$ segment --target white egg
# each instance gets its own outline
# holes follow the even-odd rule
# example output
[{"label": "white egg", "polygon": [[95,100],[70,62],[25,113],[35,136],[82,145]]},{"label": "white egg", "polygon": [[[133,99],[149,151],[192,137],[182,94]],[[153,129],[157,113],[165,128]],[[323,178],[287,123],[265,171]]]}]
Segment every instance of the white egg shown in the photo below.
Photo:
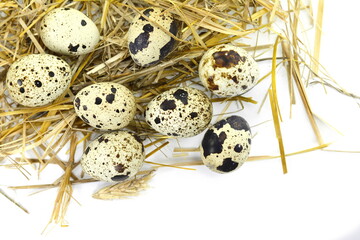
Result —
[{"label": "white egg", "polygon": [[74,107],[77,114],[82,120],[91,126],[103,130],[115,130],[120,129],[128,125],[133,119],[136,112],[136,106],[135,99],[131,91],[124,86],[118,83],[103,82],[90,85],[84,88],[78,92],[74,100]]},{"label": "white egg", "polygon": [[61,58],[47,54],[30,54],[14,62],[10,67],[7,73],[6,80],[6,84],[10,95],[13,100],[22,105],[30,107],[33,107],[46,105],[52,102],[65,92],[71,80],[71,70],[69,65]]},{"label": "white egg", "polygon": [[135,176],[142,166],[145,158],[144,146],[139,138],[134,134],[123,131],[116,131],[103,134],[89,144],[84,153],[81,159],[81,165],[84,172],[96,179],[109,182],[117,182],[127,180]]},{"label": "white egg", "polygon": [[80,55],[88,53],[94,50],[95,47],[99,41],[100,37],[99,31],[94,22],[81,12],[75,9],[69,8],[56,8],[45,15],[41,22],[40,29],[40,37],[47,48],[57,53],[67,55]]},{"label": "white egg", "polygon": [[238,169],[248,158],[250,152],[251,142],[251,130],[246,120],[239,116],[233,115],[217,122],[207,130],[203,138],[200,148],[202,161],[211,170],[218,173],[227,173]]},{"label": "white egg", "polygon": [[[174,48],[176,42],[174,38],[160,28],[161,27],[176,36],[179,34],[179,25],[177,20],[168,12],[164,9],[153,7],[142,10],[142,14],[149,18],[151,22],[149,21],[139,14],[133,20],[128,32],[128,45],[131,56],[135,63],[141,66],[147,66],[155,64],[164,59]],[[158,26],[152,23],[155,22]]]},{"label": "white egg", "polygon": [[199,78],[204,86],[218,96],[227,97],[240,95],[248,91],[256,85],[259,75],[259,70],[258,65],[252,57],[244,49],[228,44],[222,44],[209,49],[203,56],[199,65]]},{"label": "white egg", "polygon": [[147,106],[145,113],[146,122],[154,129],[160,133],[170,136],[181,137],[191,137],[197,135],[207,128],[212,118],[212,104],[209,98],[201,91],[197,89],[188,87],[181,87],[177,88],[174,88],[164,92],[151,100]]}]

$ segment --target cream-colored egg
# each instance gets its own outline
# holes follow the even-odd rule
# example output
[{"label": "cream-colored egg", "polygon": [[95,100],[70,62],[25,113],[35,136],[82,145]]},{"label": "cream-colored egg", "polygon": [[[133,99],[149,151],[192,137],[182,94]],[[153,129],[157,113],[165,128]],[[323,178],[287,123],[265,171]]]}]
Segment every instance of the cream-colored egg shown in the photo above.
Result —
[{"label": "cream-colored egg", "polygon": [[136,106],[135,99],[131,91],[124,86],[118,83],[104,82],[90,85],[78,92],[74,100],[74,107],[77,114],[82,120],[91,126],[103,130],[115,130],[120,129],[128,125],[133,119],[136,112]]},{"label": "cream-colored egg", "polygon": [[240,95],[248,91],[256,85],[259,74],[259,70],[258,65],[252,57],[244,49],[228,44],[222,44],[209,49],[203,56],[199,65],[199,78],[204,86],[218,96],[227,97]]},{"label": "cream-colored egg", "polygon": [[218,173],[227,173],[238,169],[248,158],[250,152],[251,142],[251,130],[246,120],[239,116],[233,115],[217,122],[207,130],[203,138],[200,148],[202,161],[211,170]]},{"label": "cream-colored egg", "polygon": [[103,134],[89,144],[84,153],[81,159],[81,165],[84,172],[96,179],[109,182],[117,182],[127,180],[135,176],[142,166],[145,158],[144,146],[139,138],[134,134],[123,131],[116,131]]},{"label": "cream-colored egg", "polygon": [[69,65],[62,58],[47,54],[31,54],[19,59],[12,64],[7,72],[6,83],[11,98],[16,102],[24,106],[33,107],[46,105],[52,102],[60,96],[67,89],[71,79],[71,70]]},{"label": "cream-colored egg", "polygon": [[[179,32],[179,25],[177,20],[168,12],[164,9],[153,7],[142,10],[142,14],[149,18],[149,21],[139,14],[133,20],[128,32],[128,45],[131,56],[135,63],[143,67],[155,64],[162,60],[174,49],[176,42],[174,38],[160,28],[160,26],[175,36],[177,36]],[[158,24],[159,26],[155,25],[154,23]]]},{"label": "cream-colored egg", "polygon": [[41,22],[40,29],[40,37],[47,48],[57,53],[67,55],[81,55],[93,51],[99,41],[100,37],[99,31],[94,22],[81,12],[75,9],[69,8],[56,8],[45,15]]},{"label": "cream-colored egg", "polygon": [[207,128],[212,118],[212,104],[209,98],[201,91],[197,89],[188,87],[181,87],[177,88],[174,88],[164,92],[151,100],[147,106],[145,114],[146,122],[154,129],[160,133],[170,136],[181,137],[191,137],[197,135]]}]

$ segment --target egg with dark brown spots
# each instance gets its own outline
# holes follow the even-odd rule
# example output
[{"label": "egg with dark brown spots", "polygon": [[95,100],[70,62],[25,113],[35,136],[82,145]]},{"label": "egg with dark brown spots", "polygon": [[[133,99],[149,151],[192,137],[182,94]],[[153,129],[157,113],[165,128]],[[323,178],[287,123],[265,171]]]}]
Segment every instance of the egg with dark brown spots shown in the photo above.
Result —
[{"label": "egg with dark brown spots", "polygon": [[250,151],[252,134],[249,125],[245,119],[239,116],[233,115],[217,122],[207,130],[203,138],[200,148],[202,161],[211,170],[218,173],[226,173],[231,172],[239,168],[248,158]]},{"label": "egg with dark brown spots", "polygon": [[218,96],[227,97],[240,95],[248,91],[256,85],[259,75],[259,70],[258,65],[253,58],[248,52],[240,47],[234,46],[230,44],[222,44],[209,49],[203,56],[199,64],[199,78],[204,86]]},{"label": "egg with dark brown spots", "polygon": [[76,113],[84,122],[93,127],[102,130],[117,130],[126,127],[133,119],[136,112],[136,107],[135,98],[130,90],[121,84],[109,82],[102,82],[87,86],[78,92],[74,99],[74,106]]},{"label": "egg with dark brown spots", "polygon": [[162,29],[164,29],[176,37],[179,32],[179,22],[167,10],[155,7],[151,7],[144,10],[134,18],[128,31],[128,46],[130,54],[135,63],[144,67],[155,64],[164,59],[175,48],[176,40],[169,34]]},{"label": "egg with dark brown spots", "polygon": [[81,55],[93,51],[99,41],[100,37],[99,30],[93,21],[80,11],[72,8],[56,8],[45,15],[41,22],[39,32],[41,38],[46,47],[57,53],[67,55]]},{"label": "egg with dark brown spots", "polygon": [[22,105],[30,107],[44,106],[54,101],[65,92],[69,85],[71,80],[71,69],[67,62],[60,58],[49,54],[30,54],[15,61],[10,67],[7,73],[6,80],[7,89],[11,98],[16,102]]},{"label": "egg with dark brown spots", "polygon": [[212,104],[208,96],[198,89],[187,87],[181,87],[177,88],[174,88],[164,92],[151,100],[147,106],[145,113],[146,122],[156,131],[165,135],[177,137],[191,137],[200,133],[208,127],[212,117]]},{"label": "egg with dark brown spots", "polygon": [[142,166],[145,158],[144,146],[138,136],[129,132],[121,131],[116,131],[103,134],[91,142],[85,150],[81,159],[81,165],[84,172],[96,179],[109,182],[118,182],[127,180],[135,176]]}]

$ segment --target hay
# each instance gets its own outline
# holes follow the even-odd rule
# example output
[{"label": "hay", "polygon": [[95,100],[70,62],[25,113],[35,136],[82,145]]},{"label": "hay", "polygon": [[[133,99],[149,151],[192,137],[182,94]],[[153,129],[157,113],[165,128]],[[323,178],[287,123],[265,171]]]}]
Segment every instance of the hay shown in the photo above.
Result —
[{"label": "hay", "polygon": [[[0,5],[0,160],[12,160],[9,167],[18,169],[25,175],[22,165],[31,165],[40,173],[50,164],[56,164],[64,170],[64,175],[51,183],[40,185],[14,186],[13,189],[48,188],[59,187],[59,192],[50,222],[63,225],[67,207],[71,199],[72,185],[96,181],[76,175],[73,171],[79,164],[74,160],[75,148],[80,143],[87,144],[92,135],[99,133],[76,117],[72,103],[75,94],[82,88],[95,82],[109,81],[122,83],[132,90],[137,97],[137,117],[127,128],[154,142],[145,146],[148,148],[162,142],[161,145],[148,153],[147,157],[157,153],[173,139],[154,132],[141,117],[146,105],[155,95],[181,84],[200,84],[196,81],[198,64],[201,56],[210,47],[219,44],[232,42],[258,54],[256,61],[272,60],[272,71],[261,77],[260,82],[268,76],[272,77],[272,89],[264,98],[271,97],[274,125],[279,141],[280,154],[284,173],[286,172],[286,156],[281,138],[280,123],[281,118],[276,89],[276,70],[280,67],[286,67],[288,73],[290,104],[295,104],[294,92],[298,89],[312,127],[320,145],[309,150],[323,149],[329,145],[324,144],[305,91],[305,83],[307,79],[302,74],[303,68],[319,77],[317,81],[331,86],[335,84],[318,61],[321,32],[321,7],[318,14],[315,56],[303,44],[299,36],[299,11],[308,11],[309,7],[302,4],[301,0],[287,0],[288,9],[284,9],[279,1],[259,0],[191,0],[181,1],[173,0],[139,1],[135,0],[73,1],[39,1],[23,0],[21,4],[12,0],[4,0]],[[101,39],[95,51],[80,57],[61,56],[70,64],[73,75],[69,89],[55,102],[48,106],[33,108],[25,108],[11,101],[8,97],[4,82],[6,71],[14,61],[28,54],[49,52],[40,40],[38,30],[39,21],[48,12],[57,7],[69,7],[81,10],[94,20],[101,32]],[[131,19],[142,9],[149,6],[163,7],[185,25],[176,50],[162,62],[149,68],[139,68],[130,58],[125,40]],[[94,197],[105,199],[112,199],[135,194],[145,189],[153,174],[146,174],[133,181],[108,187],[97,192]],[[240,38],[249,38],[255,34],[277,34],[276,43],[250,45],[237,42]],[[151,172],[159,167],[173,167],[190,170],[185,166],[202,164],[201,161],[186,162],[175,164],[162,164],[148,161]],[[211,98],[212,102],[246,102],[257,104],[252,98],[239,96],[230,98]],[[64,162],[57,158],[58,154],[71,140],[70,161]],[[285,26],[284,32],[277,31],[272,25],[276,20]],[[274,51],[273,58],[261,58],[261,51],[265,52],[270,50]],[[252,156],[249,160],[272,158],[274,156]],[[193,149],[175,149],[174,152],[198,151],[198,147]],[[32,159],[27,157],[26,152],[32,152],[37,157]],[[282,48],[282,56],[276,56],[278,45]],[[76,142],[75,135],[81,140]],[[16,154],[21,157],[12,158]],[[295,154],[308,151],[304,150]],[[309,16],[313,18],[310,11]]]}]

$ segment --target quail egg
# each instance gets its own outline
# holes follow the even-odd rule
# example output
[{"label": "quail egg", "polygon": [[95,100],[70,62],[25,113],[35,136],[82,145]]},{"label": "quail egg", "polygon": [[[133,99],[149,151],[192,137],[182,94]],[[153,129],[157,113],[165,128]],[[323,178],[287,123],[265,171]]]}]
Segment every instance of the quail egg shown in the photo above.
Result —
[{"label": "quail egg", "polygon": [[88,53],[94,50],[95,47],[99,41],[100,37],[99,31],[93,21],[81,12],[72,8],[56,8],[45,15],[40,24],[40,37],[47,48],[57,53],[67,55],[80,55]]},{"label": "quail egg", "polygon": [[151,21],[149,21],[140,14],[134,18],[128,32],[128,46],[131,56],[135,63],[143,67],[158,63],[160,61],[166,57],[174,48],[176,40],[163,30],[163,28],[175,36],[177,36],[179,32],[179,26],[178,22],[170,13],[163,9],[154,7],[144,9],[141,13]]},{"label": "quail egg", "polygon": [[133,119],[136,112],[136,106],[135,99],[131,91],[127,88],[119,83],[105,82],[101,82],[87,86],[78,92],[74,100],[74,107],[77,114],[83,121],[93,127],[103,130],[115,130],[120,129],[128,125]]},{"label": "quail egg", "polygon": [[122,131],[116,131],[103,134],[89,144],[84,153],[81,159],[81,165],[84,172],[96,179],[109,182],[117,182],[126,180],[136,175],[136,174],[142,166],[145,158],[144,146],[137,135],[128,132]]},{"label": "quail egg", "polygon": [[227,173],[233,171],[241,166],[247,159],[249,155],[251,143],[251,130],[246,120],[239,116],[233,115],[217,122],[207,130],[203,138],[200,148],[202,161],[210,169],[218,173]]},{"label": "quail egg", "polygon": [[259,74],[258,66],[254,59],[244,49],[228,44],[222,44],[209,49],[203,56],[199,65],[199,78],[204,86],[218,96],[227,97],[241,95],[254,87],[257,82]]},{"label": "quail egg", "polygon": [[30,107],[34,107],[46,105],[52,102],[60,96],[67,89],[71,79],[71,70],[69,65],[62,58],[47,54],[30,54],[15,61],[10,67],[7,73],[6,80],[6,84],[11,98],[16,102],[22,105]]},{"label": "quail egg", "polygon": [[166,91],[152,99],[147,106],[145,113],[145,117],[147,122],[152,128],[161,133],[166,135],[180,137],[191,137],[197,135],[207,128],[212,118],[212,104],[209,98],[201,91],[197,89],[188,87],[180,87],[178,88],[174,88]]}]

